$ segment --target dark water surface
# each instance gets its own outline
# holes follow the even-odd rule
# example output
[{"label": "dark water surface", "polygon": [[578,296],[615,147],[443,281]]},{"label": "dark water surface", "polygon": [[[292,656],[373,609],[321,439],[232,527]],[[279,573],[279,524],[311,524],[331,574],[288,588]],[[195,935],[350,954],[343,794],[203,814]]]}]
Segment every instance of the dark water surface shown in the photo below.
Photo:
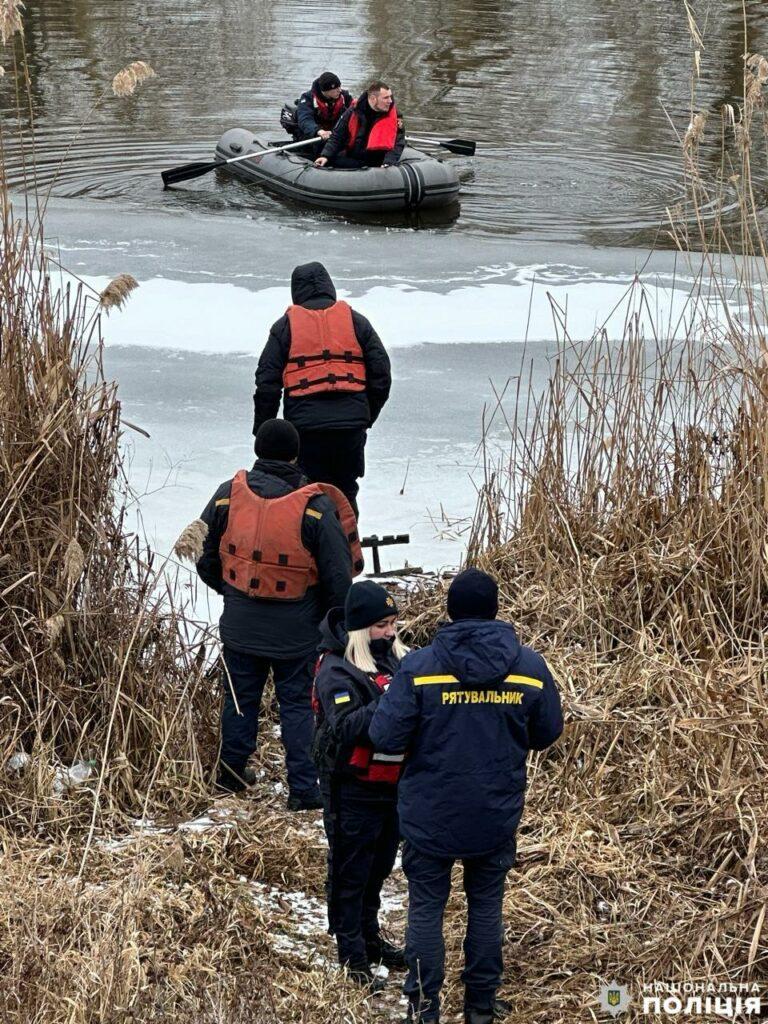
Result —
[{"label": "dark water surface", "polygon": [[[217,137],[233,124],[280,133],[277,118],[283,99],[295,97],[322,69],[333,68],[353,92],[375,75],[391,81],[409,130],[478,139],[478,156],[457,161],[464,186],[461,217],[452,230],[604,245],[652,244],[666,207],[680,195],[680,153],[671,121],[682,136],[688,122],[692,50],[683,0],[417,0],[410,2],[263,0],[27,0],[25,32],[37,129],[36,175],[57,196],[106,199],[149,209],[190,209],[203,213],[248,213],[258,219],[333,220],[332,216],[290,206],[259,190],[209,175],[173,192],[161,192],[159,169],[211,155]],[[741,0],[714,0],[690,4],[705,39],[697,108],[713,107],[738,96],[745,43]],[[112,75],[136,58],[149,61],[159,74],[131,98],[118,100],[108,91]],[[748,2],[747,50],[768,46],[768,4]],[[7,141],[13,97],[10,74],[0,84]],[[12,142],[9,147],[11,183],[22,184],[21,161]]]}]

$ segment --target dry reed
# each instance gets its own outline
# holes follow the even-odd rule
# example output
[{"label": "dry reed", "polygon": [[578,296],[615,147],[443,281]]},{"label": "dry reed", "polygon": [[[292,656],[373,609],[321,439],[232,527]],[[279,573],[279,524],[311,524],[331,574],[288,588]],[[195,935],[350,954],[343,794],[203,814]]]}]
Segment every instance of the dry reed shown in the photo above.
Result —
[{"label": "dry reed", "polygon": [[113,308],[121,309],[127,300],[128,296],[138,287],[138,283],[132,275],[124,273],[114,278],[101,292],[99,298],[101,307],[107,311]]},{"label": "dry reed", "polygon": [[134,93],[138,85],[150,78],[155,77],[156,73],[146,61],[135,61],[125,67],[115,75],[112,81],[112,89],[115,96],[120,97],[127,97]]},{"label": "dry reed", "polygon": [[208,526],[203,520],[197,519],[185,527],[174,545],[174,552],[179,559],[195,563],[202,554],[204,542],[208,534]]},{"label": "dry reed", "polygon": [[19,0],[0,0],[0,40],[5,46],[16,33],[23,34],[22,10],[24,10],[25,4]]}]

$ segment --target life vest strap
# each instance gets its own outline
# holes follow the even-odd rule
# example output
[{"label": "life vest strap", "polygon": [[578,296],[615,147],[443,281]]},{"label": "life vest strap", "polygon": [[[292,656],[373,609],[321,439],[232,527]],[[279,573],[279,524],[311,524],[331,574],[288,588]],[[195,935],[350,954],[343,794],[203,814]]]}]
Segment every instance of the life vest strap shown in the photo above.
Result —
[{"label": "life vest strap", "polygon": [[366,383],[365,379],[361,379],[350,372],[344,375],[340,375],[331,373],[324,377],[312,379],[303,378],[293,385],[289,385],[284,388],[284,391],[287,395],[296,390],[303,390],[311,386],[315,387],[320,384],[328,383],[332,385],[342,382],[358,385],[364,388]]},{"label": "life vest strap", "polygon": [[287,362],[296,364],[297,366],[302,367],[310,362],[317,361],[326,361],[332,358],[338,359],[342,359],[347,362],[365,363],[364,356],[358,356],[351,352],[347,351],[338,355],[332,354],[327,348],[320,353],[309,355],[305,355],[288,358]]}]

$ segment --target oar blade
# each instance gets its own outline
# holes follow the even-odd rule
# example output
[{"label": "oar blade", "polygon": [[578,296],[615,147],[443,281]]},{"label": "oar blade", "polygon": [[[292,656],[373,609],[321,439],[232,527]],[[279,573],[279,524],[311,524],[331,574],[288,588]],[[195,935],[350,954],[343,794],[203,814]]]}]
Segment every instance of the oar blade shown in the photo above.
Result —
[{"label": "oar blade", "polygon": [[439,145],[451,152],[463,155],[473,156],[476,152],[476,142],[467,140],[456,139],[440,141]]},{"label": "oar blade", "polygon": [[195,162],[183,165],[161,172],[161,176],[165,187],[196,178],[208,173],[226,162],[223,159],[210,162]]}]

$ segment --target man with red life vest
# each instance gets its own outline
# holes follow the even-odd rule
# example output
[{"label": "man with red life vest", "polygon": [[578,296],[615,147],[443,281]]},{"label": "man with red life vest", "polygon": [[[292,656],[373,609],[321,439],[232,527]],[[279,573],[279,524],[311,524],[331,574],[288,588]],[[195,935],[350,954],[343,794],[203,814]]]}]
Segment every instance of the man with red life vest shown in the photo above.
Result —
[{"label": "man with red life vest", "polygon": [[368,725],[379,701],[407,650],[396,635],[397,604],[384,588],[369,580],[351,585],[344,608],[331,609],[321,627],[322,638],[313,699],[316,716],[316,731],[313,752],[319,771],[324,803],[324,823],[329,843],[327,891],[329,931],[336,936],[339,962],[346,967],[351,980],[374,991],[384,985],[370,967],[381,962],[390,969],[406,969],[404,951],[382,937],[378,917],[381,887],[394,866],[399,840],[397,789],[403,757],[380,754],[369,740]]},{"label": "man with red life vest", "polygon": [[371,84],[340,119],[315,162],[318,167],[329,165],[339,168],[360,168],[368,166],[392,166],[399,163],[405,144],[405,138],[402,120],[395,105],[391,89],[385,82],[377,81]]},{"label": "man with red life vest", "polygon": [[254,395],[254,435],[264,421],[277,415],[282,397],[284,417],[300,432],[300,464],[311,481],[332,483],[344,493],[357,513],[358,479],[365,474],[364,449],[367,429],[375,422],[390,393],[391,377],[389,358],[379,337],[367,319],[344,302],[336,300],[336,290],[326,269],[319,261],[295,267],[290,281],[293,304],[272,326],[256,372],[256,389]]},{"label": "man with red life vest", "polygon": [[[296,109],[296,118],[298,126],[297,140],[317,138],[319,142],[313,152],[317,155],[331,135],[333,129],[340,118],[352,103],[352,95],[341,87],[341,80],[333,73],[327,70],[313,82],[311,88],[299,98]],[[300,151],[305,155],[309,155],[308,149]]]},{"label": "man with red life vest", "polygon": [[344,601],[353,576],[363,569],[354,513],[345,498],[334,488],[310,484],[298,467],[299,438],[294,426],[282,420],[269,420],[260,427],[255,444],[257,459],[251,471],[241,470],[217,490],[201,516],[209,529],[196,570],[205,583],[224,597],[224,608],[219,624],[225,670],[218,787],[236,792],[255,779],[245,766],[256,745],[260,704],[267,677],[272,670],[280,711],[282,741],[285,748],[290,810],[321,808],[317,776],[310,752],[313,730],[311,695],[319,626],[328,609]]}]

